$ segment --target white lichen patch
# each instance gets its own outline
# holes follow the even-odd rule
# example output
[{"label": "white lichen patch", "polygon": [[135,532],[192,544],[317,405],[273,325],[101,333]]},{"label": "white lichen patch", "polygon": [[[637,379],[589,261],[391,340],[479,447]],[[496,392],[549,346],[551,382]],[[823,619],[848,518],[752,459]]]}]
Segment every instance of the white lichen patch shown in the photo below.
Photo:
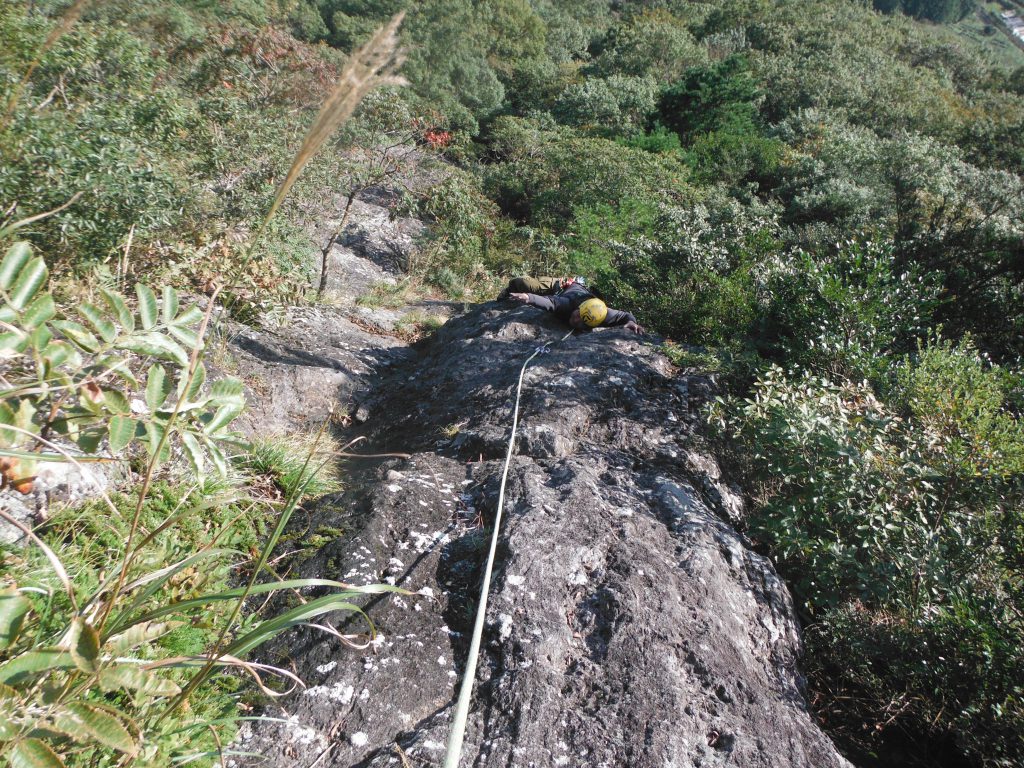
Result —
[{"label": "white lichen patch", "polygon": [[293,715],[288,718],[288,722],[285,728],[287,741],[292,744],[307,745],[316,743],[321,746],[325,746],[327,742],[326,738],[314,728],[302,725],[298,721],[298,715]]},{"label": "white lichen patch", "polygon": [[331,661],[316,667],[316,671],[320,673],[325,674],[330,672],[337,666],[338,662],[336,661]]},{"label": "white lichen patch", "polygon": [[352,701],[354,693],[354,687],[343,683],[336,683],[330,686],[316,686],[306,689],[302,695],[318,698],[325,698],[329,700],[343,705],[348,704]]},{"label": "white lichen patch", "polygon": [[355,732],[350,737],[350,743],[355,747],[363,747],[367,745],[369,741],[368,735],[363,732]]},{"label": "white lichen patch", "polygon": [[518,575],[508,575],[505,580],[508,585],[515,586],[522,586],[525,582],[525,577]]},{"label": "white lichen patch", "polygon": [[507,614],[500,614],[498,624],[499,637],[501,641],[506,641],[511,634],[513,626],[513,619],[511,615]]}]

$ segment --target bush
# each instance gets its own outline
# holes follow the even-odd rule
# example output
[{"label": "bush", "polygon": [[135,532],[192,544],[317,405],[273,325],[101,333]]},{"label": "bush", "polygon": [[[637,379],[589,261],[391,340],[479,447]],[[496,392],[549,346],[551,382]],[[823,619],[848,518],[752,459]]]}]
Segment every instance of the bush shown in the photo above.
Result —
[{"label": "bush", "polygon": [[660,121],[687,141],[693,136],[719,130],[742,134],[754,131],[757,118],[757,105],[759,91],[744,55],[733,55],[715,64],[688,69],[682,80],[667,88],[662,94],[659,106]]},{"label": "bush", "polygon": [[[50,211],[79,195],[76,202],[56,216],[33,226],[31,233],[34,242],[54,257],[69,261],[99,260],[121,246],[133,225],[141,238],[173,222],[184,200],[183,189],[165,153],[178,145],[179,135],[196,117],[193,108],[149,95],[161,68],[146,46],[121,29],[109,28],[101,31],[79,31],[64,37],[42,61],[10,125],[0,132],[0,200],[5,208],[16,201],[22,211]],[[0,17],[0,37],[6,40],[19,39],[21,45],[41,42],[42,29],[14,13]],[[21,72],[5,69],[0,62],[0,73],[8,83],[21,77]],[[28,106],[48,99],[50,105],[38,112]]]},{"label": "bush", "polygon": [[654,112],[656,105],[657,86],[651,78],[613,75],[606,79],[589,78],[580,83],[568,86],[558,98],[554,106],[554,114],[564,123],[578,127],[599,129],[611,135],[638,133],[646,126],[649,115]]},{"label": "bush", "polygon": [[[741,443],[755,504],[749,519],[750,534],[769,548],[793,589],[802,612],[814,621],[809,632],[813,678],[841,735],[855,749],[871,752],[888,738],[880,735],[891,726],[911,742],[944,736],[982,764],[1002,765],[1020,755],[1024,684],[1017,640],[1024,629],[1024,516],[1024,484],[1024,422],[1005,408],[1007,395],[1018,376],[990,366],[970,345],[931,340],[898,366],[888,404],[870,386],[770,367],[759,377],[750,398],[720,402],[714,413]],[[878,725],[865,733],[862,723]]]},{"label": "bush", "polygon": [[[238,667],[259,678],[266,671],[295,679],[290,673],[240,661],[241,657],[280,631],[330,611],[352,609],[347,599],[366,590],[355,588],[313,599],[264,623],[251,617],[237,623],[246,596],[308,586],[346,587],[337,581],[313,580],[256,583],[286,523],[312,479],[309,466],[292,463],[279,479],[291,488],[273,531],[258,549],[261,525],[258,505],[228,497],[226,445],[240,442],[227,428],[245,406],[242,382],[226,378],[207,385],[203,359],[203,313],[194,307],[181,309],[176,290],[136,288],[136,301],[103,289],[103,307],[82,301],[73,314],[61,310],[45,287],[48,268],[23,240],[11,246],[0,265],[0,316],[6,330],[0,337],[5,372],[0,400],[0,467],[4,483],[23,493],[31,492],[37,462],[142,459],[137,493],[58,513],[45,530],[31,530],[1,509],[0,516],[23,533],[28,547],[5,553],[0,602],[0,751],[16,766],[115,766],[136,758],[148,765],[166,766],[215,756],[223,743],[215,727],[233,735],[235,703],[224,693],[234,687],[229,677],[210,678],[215,671]],[[187,459],[192,485],[183,490],[153,484],[157,467],[170,464],[179,452]],[[250,569],[246,587],[230,588],[227,582],[243,568]],[[205,469],[212,464],[220,479],[211,483]],[[0,230],[0,239],[8,237],[18,224]],[[274,464],[263,450],[258,461]],[[236,557],[251,548],[256,557]]]},{"label": "bush", "polygon": [[927,332],[940,305],[941,289],[938,275],[902,266],[891,242],[867,241],[839,243],[835,253],[815,257],[801,250],[760,266],[760,291],[765,301],[758,342],[763,353],[789,364],[852,380],[879,380],[887,371],[893,355],[909,351]]},{"label": "bush", "polygon": [[577,211],[570,244],[572,268],[595,275],[610,304],[633,310],[644,324],[685,343],[724,346],[741,345],[754,330],[759,311],[757,289],[758,263],[778,249],[777,230],[770,210],[747,211],[734,202],[721,200],[686,208],[627,198],[617,206],[591,206]]}]

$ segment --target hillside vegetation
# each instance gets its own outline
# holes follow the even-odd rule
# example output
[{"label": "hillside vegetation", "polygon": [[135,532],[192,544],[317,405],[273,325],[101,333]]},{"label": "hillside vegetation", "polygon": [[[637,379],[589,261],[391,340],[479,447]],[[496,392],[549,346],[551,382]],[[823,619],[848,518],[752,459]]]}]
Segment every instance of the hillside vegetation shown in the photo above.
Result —
[{"label": "hillside vegetation", "polygon": [[[972,11],[967,3],[886,3],[882,11],[855,0],[669,0],[624,4],[592,0],[386,0],[152,0],[67,3],[2,0],[0,16],[0,203],[9,222],[70,205],[17,231],[49,265],[56,311],[145,277],[204,294],[223,284],[231,313],[248,321],[285,302],[315,301],[320,243],[310,242],[309,226],[358,190],[393,181],[414,164],[447,164],[444,180],[425,192],[396,194],[393,207],[431,222],[430,241],[411,268],[420,284],[462,299],[491,297],[502,280],[520,272],[586,274],[608,299],[675,343],[666,346],[678,364],[715,369],[728,391],[707,415],[752,503],[746,534],[774,559],[792,589],[804,622],[811,705],[831,736],[857,765],[1015,766],[1024,762],[1024,164],[1024,70],[984,38],[906,16],[957,22]],[[403,7],[407,86],[381,88],[309,166],[255,250],[248,247],[307,128],[351,52]],[[401,167],[385,161],[404,146]]]}]

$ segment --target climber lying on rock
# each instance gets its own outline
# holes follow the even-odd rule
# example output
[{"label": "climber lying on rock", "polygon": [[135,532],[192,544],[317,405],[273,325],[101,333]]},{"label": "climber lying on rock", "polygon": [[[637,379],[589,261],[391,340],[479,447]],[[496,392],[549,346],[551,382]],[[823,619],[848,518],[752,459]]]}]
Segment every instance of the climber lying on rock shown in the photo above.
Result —
[{"label": "climber lying on rock", "polygon": [[545,296],[529,292],[508,292],[508,298],[519,303],[529,304],[554,313],[577,330],[583,330],[599,327],[623,327],[637,334],[643,334],[644,330],[631,313],[610,308],[581,283],[572,282],[555,295]]},{"label": "climber lying on rock", "polygon": [[530,293],[542,296],[548,296],[560,294],[574,284],[585,286],[585,278],[578,276],[565,276],[561,277],[547,276],[522,276],[511,279],[506,287],[497,297],[499,301],[508,299],[512,293]]}]

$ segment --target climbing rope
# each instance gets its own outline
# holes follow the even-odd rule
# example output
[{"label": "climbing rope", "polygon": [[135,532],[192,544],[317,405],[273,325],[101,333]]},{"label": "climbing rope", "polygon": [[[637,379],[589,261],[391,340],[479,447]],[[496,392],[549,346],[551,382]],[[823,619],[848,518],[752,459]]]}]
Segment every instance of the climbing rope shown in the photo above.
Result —
[{"label": "climbing rope", "polygon": [[527,366],[539,355],[547,352],[551,345],[563,341],[573,334],[572,330],[556,342],[549,342],[537,348],[523,364],[519,376],[511,431],[499,491],[498,503],[488,557],[485,569],[475,623],[460,692],[453,719],[451,731],[448,742],[444,768],[458,768],[476,671],[489,593],[489,589],[502,517],[505,489],[517,430],[523,381]]}]

